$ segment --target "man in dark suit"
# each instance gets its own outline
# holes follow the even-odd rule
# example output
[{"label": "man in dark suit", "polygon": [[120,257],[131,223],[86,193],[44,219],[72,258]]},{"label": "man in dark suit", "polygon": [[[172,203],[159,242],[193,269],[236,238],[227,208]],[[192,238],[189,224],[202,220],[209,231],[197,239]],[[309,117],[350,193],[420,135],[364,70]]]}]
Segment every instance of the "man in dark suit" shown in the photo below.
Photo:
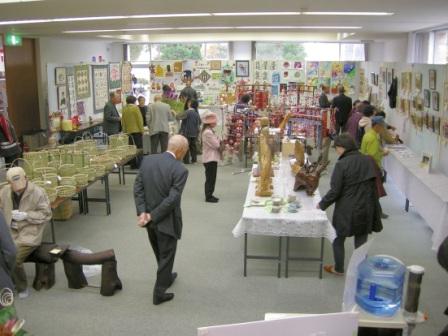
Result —
[{"label": "man in dark suit", "polygon": [[103,119],[103,130],[107,135],[111,135],[120,133],[121,129],[121,119],[115,105],[120,103],[120,95],[114,92],[111,92],[109,101],[105,104],[104,108]]},{"label": "man in dark suit", "polygon": [[344,94],[346,89],[340,84],[338,88],[339,95],[333,98],[332,104],[332,108],[336,109],[335,115],[336,123],[336,135],[343,133],[352,108],[352,99]]},{"label": "man in dark suit", "polygon": [[328,95],[330,91],[330,88],[327,86],[323,84],[322,83],[321,88],[322,92],[319,98],[319,107],[322,108],[328,108],[332,105],[331,104],[328,98]]},{"label": "man in dark suit", "polygon": [[167,152],[148,156],[142,162],[134,187],[134,195],[138,218],[138,226],[146,228],[158,265],[156,281],[153,294],[153,303],[157,305],[170,300],[174,297],[174,293],[166,293],[167,289],[171,286],[178,274],[172,272],[176,252],[177,240],[181,238],[182,227],[181,196],[188,177],[188,171],[181,162],[188,149],[188,142],[186,138],[180,135],[175,135],[169,139]]}]

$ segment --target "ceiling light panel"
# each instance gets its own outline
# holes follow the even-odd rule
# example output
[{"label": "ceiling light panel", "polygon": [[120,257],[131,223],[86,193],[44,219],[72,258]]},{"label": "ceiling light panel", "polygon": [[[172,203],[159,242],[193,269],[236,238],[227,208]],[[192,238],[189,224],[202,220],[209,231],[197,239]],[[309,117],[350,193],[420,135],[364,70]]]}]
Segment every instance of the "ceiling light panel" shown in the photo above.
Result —
[{"label": "ceiling light panel", "polygon": [[300,12],[236,12],[234,13],[210,13],[214,16],[281,16],[296,15],[300,15]]},{"label": "ceiling light panel", "polygon": [[303,15],[312,15],[333,16],[389,16],[394,15],[394,13],[388,12],[302,12]]},{"label": "ceiling light panel", "polygon": [[0,0],[0,5],[3,4],[17,3],[26,2],[32,2],[43,1],[41,0]]}]

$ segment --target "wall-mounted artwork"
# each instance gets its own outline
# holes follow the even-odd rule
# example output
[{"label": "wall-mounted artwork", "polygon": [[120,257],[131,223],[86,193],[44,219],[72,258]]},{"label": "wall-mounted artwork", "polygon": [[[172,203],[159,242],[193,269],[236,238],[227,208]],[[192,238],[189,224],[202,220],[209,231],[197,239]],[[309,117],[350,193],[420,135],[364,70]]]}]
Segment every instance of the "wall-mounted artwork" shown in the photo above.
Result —
[{"label": "wall-mounted artwork", "polygon": [[67,74],[67,89],[68,87],[69,111],[67,117],[71,117],[71,115],[77,115],[76,97],[75,80],[73,72],[73,68],[71,74]]},{"label": "wall-mounted artwork", "polygon": [[183,71],[183,63],[180,61],[176,61],[178,62],[174,62],[173,69],[174,72],[177,73],[182,73]]},{"label": "wall-mounted artwork", "polygon": [[221,66],[221,61],[219,60],[214,60],[209,62],[210,68],[210,70],[221,70],[222,64]]},{"label": "wall-mounted artwork", "polygon": [[445,82],[444,83],[444,105],[443,110],[446,114],[448,111],[448,81],[447,81]]},{"label": "wall-mounted artwork", "polygon": [[103,111],[104,105],[108,102],[109,98],[108,77],[108,69],[107,64],[103,66],[92,66],[93,78],[93,86],[94,110],[96,114]]},{"label": "wall-mounted artwork", "polygon": [[82,99],[89,98],[90,96],[90,76],[89,65],[79,65],[75,66],[75,77],[76,91],[77,99]]},{"label": "wall-mounted artwork", "polygon": [[431,94],[429,90],[427,89],[425,89],[424,92],[424,106],[428,108],[432,105],[430,103],[431,101]]},{"label": "wall-mounted artwork", "polygon": [[109,66],[109,84],[110,90],[118,89],[121,88],[121,64],[119,63],[110,63]]},{"label": "wall-mounted artwork", "polygon": [[58,86],[57,89],[58,105],[58,109],[61,110],[65,110],[67,107],[67,93],[66,86]]},{"label": "wall-mounted artwork", "polygon": [[132,76],[131,69],[132,71],[132,66],[130,62],[124,62],[122,65],[122,74],[121,78],[122,80],[122,84],[121,88],[124,93],[128,93],[132,92]]},{"label": "wall-mounted artwork", "polygon": [[65,85],[66,83],[66,68],[64,67],[56,67],[55,70],[55,84],[58,85]]},{"label": "wall-mounted artwork", "polygon": [[237,60],[235,64],[236,64],[236,77],[249,77],[250,74],[249,69],[249,61],[243,60]]},{"label": "wall-mounted artwork", "polygon": [[432,106],[433,110],[438,111],[439,111],[439,93],[437,91],[433,91],[432,94]]},{"label": "wall-mounted artwork", "polygon": [[436,90],[436,78],[437,80],[436,70],[434,69],[430,69],[429,72],[429,88],[432,90]]},{"label": "wall-mounted artwork", "polygon": [[421,92],[422,88],[422,73],[415,73],[415,89],[419,92]]}]

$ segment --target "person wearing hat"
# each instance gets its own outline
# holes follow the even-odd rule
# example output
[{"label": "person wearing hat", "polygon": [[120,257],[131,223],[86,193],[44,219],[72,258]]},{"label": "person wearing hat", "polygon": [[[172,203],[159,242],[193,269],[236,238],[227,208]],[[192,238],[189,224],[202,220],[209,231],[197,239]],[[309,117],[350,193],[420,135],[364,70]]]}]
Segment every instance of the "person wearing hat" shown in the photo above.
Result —
[{"label": "person wearing hat", "polygon": [[325,210],[335,202],[332,224],[336,232],[336,237],[333,243],[333,248],[335,264],[323,266],[325,271],[333,274],[342,276],[344,272],[345,251],[344,244],[346,238],[354,236],[355,249],[364,244],[368,238],[368,234],[382,231],[381,212],[377,192],[375,166],[370,158],[360,153],[354,140],[349,134],[343,133],[335,139],[335,150],[339,157],[332,174],[330,184],[330,189],[315,208]]},{"label": "person wearing hat", "polygon": [[24,170],[20,167],[12,167],[7,172],[6,177],[9,184],[2,189],[0,195],[0,207],[4,214],[6,222],[10,229],[11,235],[17,248],[16,265],[13,274],[13,279],[20,298],[24,298],[28,296],[27,281],[26,274],[23,267],[23,263],[28,256],[41,244],[45,225],[50,221],[52,214],[49,200],[44,190],[28,181]]},{"label": "person wearing hat", "polygon": [[206,179],[205,184],[205,201],[211,203],[216,203],[220,200],[213,195],[215,189],[218,161],[220,160],[222,152],[222,143],[217,135],[215,134],[214,129],[217,124],[217,114],[212,112],[207,112],[202,119],[203,125],[201,135],[202,133],[202,161],[205,168],[205,175]]}]

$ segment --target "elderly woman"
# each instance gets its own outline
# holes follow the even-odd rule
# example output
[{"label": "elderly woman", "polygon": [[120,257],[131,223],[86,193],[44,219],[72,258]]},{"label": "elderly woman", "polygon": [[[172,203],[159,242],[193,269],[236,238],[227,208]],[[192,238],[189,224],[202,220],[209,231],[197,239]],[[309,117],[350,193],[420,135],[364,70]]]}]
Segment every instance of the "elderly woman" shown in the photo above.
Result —
[{"label": "elderly woman", "polygon": [[378,232],[382,230],[381,215],[381,209],[379,203],[376,184],[376,172],[374,164],[370,158],[360,153],[353,138],[349,134],[345,133],[338,136],[335,140],[335,148],[339,158],[334,168],[330,184],[330,189],[317,206],[317,208],[324,210],[335,203],[332,225],[334,226],[337,236],[333,243],[333,248],[335,265],[329,265],[324,267],[325,271],[337,275],[343,275],[345,254],[344,244],[346,237],[350,237],[354,236],[355,242],[355,249],[367,242],[368,235],[373,231]]}]

